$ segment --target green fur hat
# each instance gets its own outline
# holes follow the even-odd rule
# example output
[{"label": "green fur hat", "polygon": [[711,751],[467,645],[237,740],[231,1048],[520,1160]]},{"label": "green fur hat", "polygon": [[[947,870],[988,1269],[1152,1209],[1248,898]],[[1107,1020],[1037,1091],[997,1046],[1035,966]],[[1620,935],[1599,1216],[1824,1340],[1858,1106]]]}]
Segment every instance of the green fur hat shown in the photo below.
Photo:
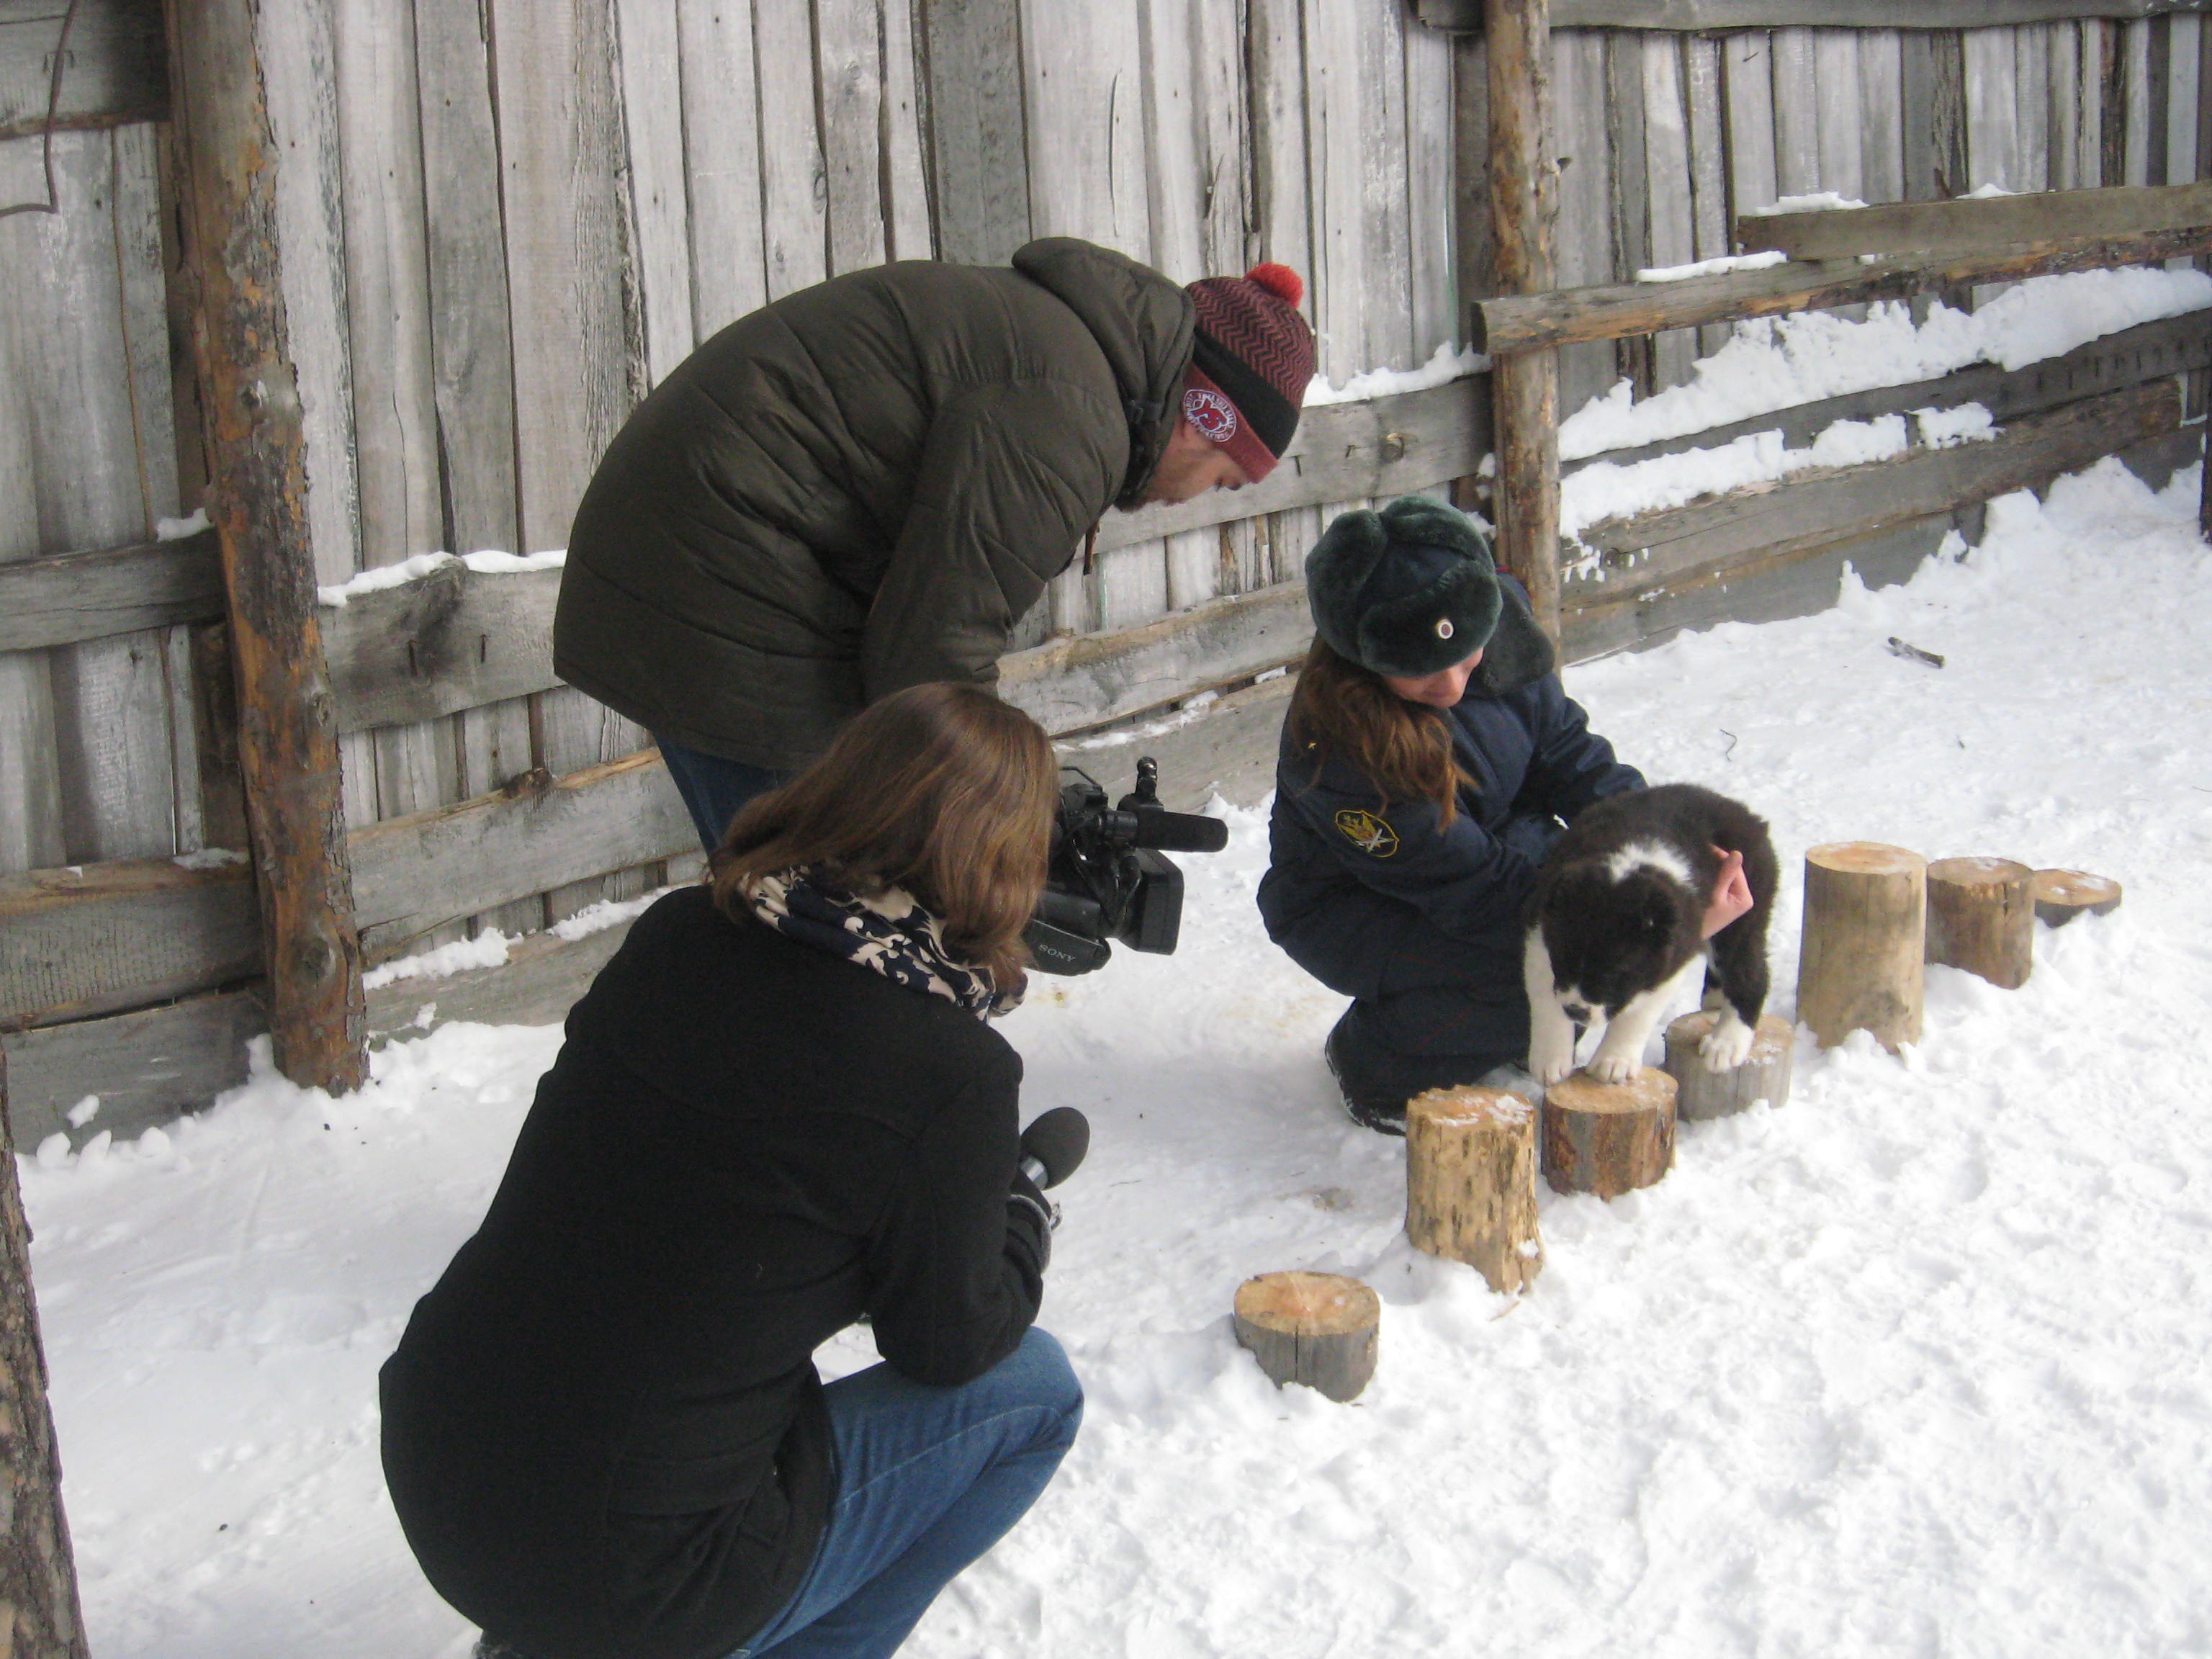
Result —
[{"label": "green fur hat", "polygon": [[1324,532],[1304,562],[1308,597],[1317,632],[1335,652],[1382,676],[1420,678],[1462,663],[1480,648],[1486,653],[1475,680],[1491,692],[1516,689],[1548,672],[1553,664],[1549,642],[1535,626],[1517,585],[1498,580],[1486,537],[1466,514],[1427,497],[1407,495],[1376,511],[1359,510],[1339,515]]}]

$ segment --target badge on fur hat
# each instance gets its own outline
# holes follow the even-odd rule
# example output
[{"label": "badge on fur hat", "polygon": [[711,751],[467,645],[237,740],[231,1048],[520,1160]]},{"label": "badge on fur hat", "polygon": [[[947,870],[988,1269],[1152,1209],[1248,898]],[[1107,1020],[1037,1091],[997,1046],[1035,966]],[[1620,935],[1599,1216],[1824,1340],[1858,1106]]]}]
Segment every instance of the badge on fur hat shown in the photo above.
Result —
[{"label": "badge on fur hat", "polygon": [[1389,858],[1399,848],[1399,839],[1395,830],[1382,817],[1361,810],[1344,809],[1334,814],[1334,823],[1340,831],[1364,852],[1376,858]]}]

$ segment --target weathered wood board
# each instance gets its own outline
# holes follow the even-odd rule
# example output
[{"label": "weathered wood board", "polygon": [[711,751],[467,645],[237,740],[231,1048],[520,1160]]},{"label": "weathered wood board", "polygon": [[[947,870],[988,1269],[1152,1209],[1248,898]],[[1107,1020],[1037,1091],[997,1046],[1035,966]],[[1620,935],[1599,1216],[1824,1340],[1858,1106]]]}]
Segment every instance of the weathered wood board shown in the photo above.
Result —
[{"label": "weathered wood board", "polygon": [[[207,1103],[247,1079],[246,1042],[267,1031],[266,1016],[255,992],[232,990],[126,1013],[0,1036],[7,1067],[9,1119],[15,1143],[27,1153],[50,1134],[65,1132],[76,1145],[104,1131],[125,1139]],[[82,1125],[71,1125],[66,1115],[88,1097],[99,1097],[99,1112]]]},{"label": "weathered wood board", "polygon": [[2212,223],[2212,183],[2134,188],[2047,191],[1988,198],[1893,204],[1854,210],[1744,216],[1736,220],[1736,237],[1744,252],[1778,249],[1799,260],[1826,260],[1863,254],[1915,252],[1936,255],[1970,252],[1997,245],[2046,241],[2066,238],[2119,236],[2195,228]]},{"label": "weathered wood board", "polygon": [[1151,708],[1224,682],[1252,676],[1304,656],[1313,630],[1303,582],[1290,582],[1222,599],[1128,629],[1060,638],[1001,659],[1000,687],[1001,696],[1036,719],[1048,732],[1066,732]]},{"label": "weathered wood board", "polygon": [[[1798,27],[1873,28],[1906,26],[1920,28],[1985,27],[2064,19],[2134,18],[2205,11],[2212,0],[1924,0],[1905,15],[1897,0],[1551,0],[1553,27],[1650,29],[1676,32]],[[1418,0],[1420,21],[1432,28],[1477,32],[1482,25],[1482,0]]]},{"label": "weathered wood board", "polygon": [[1980,403],[1998,423],[2092,396],[2212,367],[2212,331],[2203,315],[2192,313],[2137,325],[2085,344],[2064,355],[2008,371],[1995,364],[1977,364],[1927,381],[1875,388],[1793,406],[1692,434],[1571,460],[1562,469],[1569,474],[1592,464],[1625,465],[1691,449],[1719,447],[1751,434],[1779,430],[1790,448],[1807,446],[1825,428],[1838,420],[1865,421],[1881,415]]},{"label": "weathered wood board", "polygon": [[2212,252],[2212,227],[2110,237],[2071,237],[1936,258],[1903,256],[1799,262],[1668,282],[1620,283],[1522,297],[1502,296],[1477,301],[1472,312],[1477,345],[1494,356],[1698,325],[1910,296],[1922,292],[2063,272],[2157,263]]},{"label": "weathered wood board", "polygon": [[162,9],[158,0],[78,0],[71,19],[70,0],[0,0],[0,140],[40,132],[46,126],[53,94],[52,58],[68,19],[67,60],[52,113],[55,126],[69,130],[163,120],[168,116],[169,90]]},{"label": "weathered wood board", "polygon": [[1940,449],[1915,449],[1887,460],[1795,475],[1779,483],[1584,529],[1583,543],[1604,552],[1608,586],[1622,595],[1669,582],[1744,556],[1773,556],[2039,483],[2131,444],[2179,428],[2181,413],[2178,383],[2167,379],[2019,420],[1994,440]]},{"label": "weathered wood board", "polygon": [[356,908],[366,961],[377,963],[401,954],[407,942],[441,923],[581,878],[645,864],[696,847],[696,833],[658,755],[649,750],[544,782],[543,787],[492,794],[357,829],[350,839]]},{"label": "weathered wood board", "polygon": [[144,860],[40,870],[0,878],[0,1030],[49,1023],[136,1006],[258,975],[264,959],[252,872],[244,861],[189,869],[171,860]]},{"label": "weathered wood board", "polygon": [[51,556],[0,564],[0,652],[27,651],[148,629],[220,619],[224,609],[219,556],[212,531],[189,537],[100,551]]}]

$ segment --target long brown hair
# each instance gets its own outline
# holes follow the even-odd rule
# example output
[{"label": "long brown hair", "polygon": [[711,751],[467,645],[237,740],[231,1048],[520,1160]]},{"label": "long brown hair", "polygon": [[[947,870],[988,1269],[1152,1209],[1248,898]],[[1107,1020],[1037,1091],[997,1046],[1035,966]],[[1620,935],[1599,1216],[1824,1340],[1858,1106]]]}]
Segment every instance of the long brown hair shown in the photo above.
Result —
[{"label": "long brown hair", "polygon": [[1457,787],[1471,781],[1455,762],[1449,719],[1442,711],[1399,697],[1373,672],[1346,658],[1316,636],[1304,665],[1287,719],[1293,736],[1312,757],[1316,781],[1322,763],[1333,757],[1344,761],[1374,782],[1386,808],[1393,799],[1435,803],[1445,826],[1455,818]]},{"label": "long brown hair", "polygon": [[1018,985],[1029,956],[1020,939],[1045,880],[1057,785],[1057,766],[1044,732],[1029,716],[974,685],[945,683],[909,687],[868,708],[840,733],[824,756],[789,783],[754,800],[738,814],[710,861],[710,883],[717,906],[735,919],[750,915],[739,884],[754,875],[810,866],[836,884],[864,895],[900,886],[939,921],[945,945],[962,961],[987,970],[1001,990]]}]

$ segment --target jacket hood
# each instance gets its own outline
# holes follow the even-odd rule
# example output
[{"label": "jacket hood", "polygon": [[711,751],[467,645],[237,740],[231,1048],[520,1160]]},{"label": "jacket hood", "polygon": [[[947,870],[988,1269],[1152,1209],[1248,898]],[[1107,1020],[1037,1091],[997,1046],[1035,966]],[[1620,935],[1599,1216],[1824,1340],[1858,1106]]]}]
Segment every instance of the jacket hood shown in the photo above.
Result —
[{"label": "jacket hood", "polygon": [[1130,464],[1115,505],[1125,509],[1136,506],[1158,464],[1178,409],[1175,398],[1194,352],[1195,307],[1187,292],[1158,272],[1111,250],[1073,237],[1035,240],[1015,252],[1012,265],[1069,307],[1098,343],[1120,388],[1130,428]]}]

